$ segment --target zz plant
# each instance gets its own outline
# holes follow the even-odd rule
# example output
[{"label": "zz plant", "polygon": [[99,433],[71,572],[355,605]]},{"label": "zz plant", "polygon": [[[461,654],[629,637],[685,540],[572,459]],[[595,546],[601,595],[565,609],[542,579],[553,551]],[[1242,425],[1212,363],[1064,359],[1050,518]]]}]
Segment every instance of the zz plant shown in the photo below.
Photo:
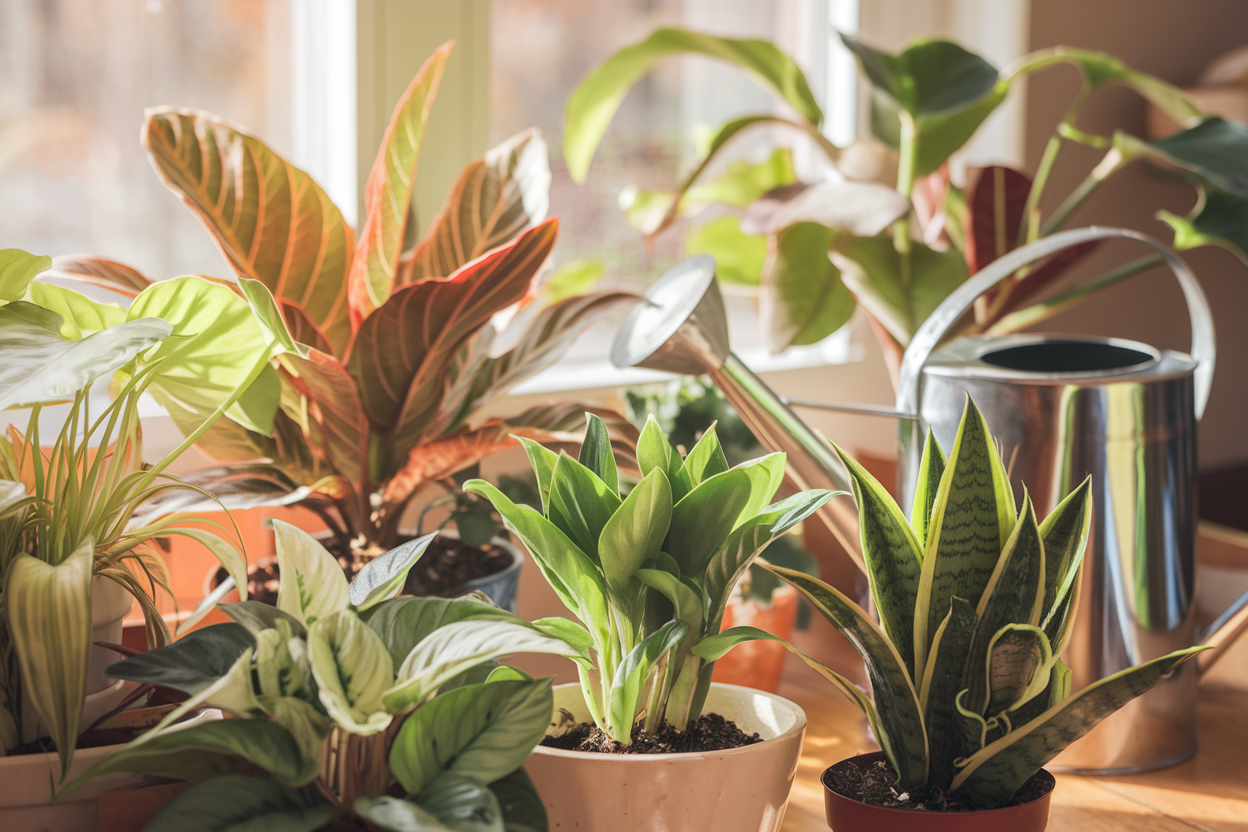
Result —
[{"label": "zz plant", "polygon": [[[546,832],[545,810],[521,765],[548,729],[553,708],[550,679],[536,680],[492,660],[503,653],[529,649],[568,654],[567,646],[512,615],[472,596],[456,599],[397,597],[408,572],[436,535],[423,536],[369,561],[349,583],[335,558],[304,531],[275,520],[278,557],[285,576],[276,608],[252,601],[220,606],[234,621],[197,630],[167,646],[114,664],[107,672],[114,677],[179,689],[190,697],[150,731],[97,764],[66,789],[67,794],[95,776],[116,771],[149,772],[199,781],[168,804],[146,829],[176,830],[211,820],[215,828],[370,828],[397,832],[458,830]],[[391,696],[413,666],[437,676],[427,694],[414,699]],[[218,707],[235,718],[220,720],[187,720],[195,708]],[[442,636],[452,621],[477,634],[476,645]],[[492,651],[479,649],[482,639],[506,646]]]},{"label": "zz plant", "polygon": [[872,687],[870,699],[846,679],[825,668],[822,672],[864,711],[875,736],[896,773],[899,792],[936,786],[982,810],[1003,806],[1037,770],[1108,715],[1148,690],[1203,647],[1178,651],[1103,679],[1071,695],[1071,673],[1060,657],[1070,637],[1091,517],[1091,481],[1084,481],[1039,523],[1029,496],[1017,507],[1007,475],[981,414],[969,400],[948,462],[930,433],[924,450],[911,522],[880,483],[838,448],[852,478],[872,599],[879,616],[879,624],[843,594],[815,578],[775,566],[771,568],[791,583],[850,641],[864,659]]},{"label": "zz plant", "polygon": [[765,547],[831,499],[832,491],[808,491],[771,503],[784,475],[785,455],[778,452],[729,468],[712,426],[683,460],[652,417],[640,434],[637,457],[642,480],[623,496],[606,425],[591,413],[585,439],[577,459],[522,438],[541,492],[541,509],[517,505],[485,480],[469,481],[464,490],[489,498],[507,526],[525,545],[559,598],[581,623],[556,618],[535,622],[535,626],[560,638],[576,653],[583,696],[596,724],[611,738],[627,746],[636,723],[651,732],[665,719],[681,731],[700,716],[710,685],[714,661],[750,634],[718,635],[733,586]]}]

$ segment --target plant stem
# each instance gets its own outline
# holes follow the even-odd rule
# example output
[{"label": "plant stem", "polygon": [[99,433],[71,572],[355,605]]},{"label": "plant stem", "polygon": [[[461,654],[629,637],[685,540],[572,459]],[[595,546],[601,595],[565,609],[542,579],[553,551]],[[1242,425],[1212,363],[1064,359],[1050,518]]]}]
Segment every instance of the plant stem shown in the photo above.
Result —
[{"label": "plant stem", "polygon": [[1118,148],[1112,148],[1102,160],[1085,179],[1054,212],[1043,226],[1040,234],[1044,236],[1061,229],[1073,214],[1099,187],[1106,179],[1130,161]]},{"label": "plant stem", "polygon": [[1065,139],[1062,133],[1074,127],[1075,121],[1091,95],[1091,88],[1085,79],[1079,93],[1050,138],[1038,167],[1023,213],[1024,228],[1020,228],[1020,235],[1027,243],[1038,239],[1041,229],[1040,200]]}]

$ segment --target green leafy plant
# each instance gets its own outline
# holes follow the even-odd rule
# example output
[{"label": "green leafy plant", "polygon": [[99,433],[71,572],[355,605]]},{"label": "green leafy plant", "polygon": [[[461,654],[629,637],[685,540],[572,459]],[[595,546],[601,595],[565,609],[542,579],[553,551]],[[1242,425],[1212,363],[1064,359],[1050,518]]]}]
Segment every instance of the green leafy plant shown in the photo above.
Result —
[{"label": "green leafy plant", "polygon": [[[557,219],[546,220],[550,175],[545,144],[537,130],[524,131],[467,165],[422,240],[417,238],[411,202],[421,144],[451,45],[435,50],[396,105],[367,183],[363,226],[358,236],[314,180],[253,137],[206,113],[167,107],[148,111],[142,142],[161,179],[201,221],[235,272],[236,283],[228,283],[267,325],[280,349],[252,393],[272,406],[272,419],[252,423],[228,417],[199,439],[199,446],[223,464],[192,479],[230,507],[298,503],[322,515],[343,550],[371,557],[396,545],[403,512],[418,491],[516,443],[511,433],[559,442],[566,413],[563,407],[537,407],[513,418],[469,425],[480,409],[519,382],[556,362],[582,330],[636,300],[620,292],[583,293],[585,280],[569,295],[567,280],[539,280],[556,241]],[[61,273],[130,294],[147,279],[109,261],[78,259],[62,264]],[[507,328],[499,330],[491,319],[511,307],[519,307]],[[208,507],[174,499],[180,510]]]},{"label": "green leafy plant", "polygon": [[[578,655],[563,642],[482,600],[397,597],[409,570],[435,536],[426,534],[372,560],[349,583],[335,558],[304,531],[276,521],[277,552],[285,575],[276,609],[253,601],[221,606],[234,621],[196,631],[170,645],[120,662],[107,670],[113,677],[176,688],[190,697],[150,731],[98,763],[66,789],[66,794],[97,775],[134,770],[199,781],[168,804],[146,829],[174,830],[205,822],[309,830],[325,827],[440,831],[460,830],[546,832],[545,808],[521,765],[545,733],[554,710],[550,679],[536,680],[492,660],[520,650]],[[193,710],[218,707],[234,719],[184,722]],[[419,696],[406,696],[403,688],[414,672],[432,683]],[[237,773],[237,763],[247,763],[256,774]],[[461,637],[446,637],[453,624]]]},{"label": "green leafy plant", "polygon": [[824,675],[861,708],[895,772],[899,792],[936,786],[982,810],[1004,806],[1037,770],[1108,715],[1151,688],[1204,647],[1178,651],[1101,680],[1070,696],[1071,673],[1060,657],[1069,640],[1091,517],[1091,483],[1085,480],[1039,523],[1029,496],[1017,507],[1004,467],[980,413],[969,400],[948,462],[930,433],[925,446],[910,523],[886,490],[848,455],[838,449],[852,477],[872,600],[879,615],[879,623],[836,589],[816,579],[779,567],[769,567],[797,588],[847,638],[863,658],[872,687],[870,699],[846,679],[825,668]]},{"label": "green leafy plant", "polygon": [[[895,372],[902,351],[923,321],[959,283],[1015,247],[1063,229],[1102,184],[1133,161],[1146,158],[1181,170],[1201,193],[1190,216],[1157,215],[1173,227],[1177,249],[1213,244],[1227,247],[1248,263],[1248,126],[1205,114],[1182,91],[1102,53],[1059,46],[1031,54],[1001,72],[981,57],[948,40],[914,39],[897,55],[879,51],[843,34],[871,88],[871,128],[877,140],[842,151],[818,133],[824,117],[799,67],[777,47],[765,41],[725,39],[678,29],[663,29],[608,58],[584,80],[567,102],[564,153],[573,178],[583,182],[597,146],[626,93],[659,59],[684,53],[713,57],[740,68],[776,97],[788,115],[765,113],[734,119],[715,130],[692,171],[668,192],[627,192],[628,219],[649,237],[713,203],[738,211],[696,227],[685,241],[687,253],[715,253],[724,279],[758,284],[764,328],[773,351],[818,341],[844,324],[857,304],[867,311]],[[950,184],[947,160],[967,142],[1017,83],[1034,72],[1059,65],[1074,66],[1083,83],[1050,139],[1034,176],[1001,166],[971,169],[963,189]],[[1093,249],[1094,244],[1067,250],[1017,272],[980,301],[961,332],[1003,334],[1027,327],[1124,278],[1161,263],[1159,256],[1135,260],[1076,290],[1037,301]],[[790,165],[731,163],[716,180],[698,181],[735,136],[757,125],[784,125],[809,137],[846,181],[799,182]],[[1126,86],[1186,128],[1178,134],[1149,142],[1121,131],[1097,136],[1077,127],[1077,119],[1096,92],[1108,86]],[[1105,152],[1100,164],[1046,218],[1040,207],[1063,148],[1077,143]]]},{"label": "green leafy plant", "polygon": [[[0,754],[21,744],[22,708],[29,705],[55,745],[65,773],[72,758],[84,703],[88,658],[91,650],[93,581],[102,579],[121,585],[143,608],[149,645],[157,648],[173,639],[154,602],[158,591],[169,591],[167,569],[152,542],[175,536],[191,538],[210,550],[237,581],[245,579],[245,558],[222,538],[187,517],[150,512],[150,504],[168,493],[198,491],[163,471],[225,412],[255,415],[246,394],[249,383],[267,366],[271,349],[249,309],[225,288],[192,277],[152,285],[138,295],[129,310],[94,302],[74,292],[35,280],[51,261],[12,248],[0,252],[0,346],[6,359],[0,373],[0,406],[30,406],[28,436],[11,426],[0,442],[0,726]],[[199,418],[183,443],[154,465],[143,464],[138,398],[144,393],[188,402]],[[39,428],[44,403],[71,400],[68,417],[46,449]],[[93,413],[90,390],[94,381],[110,376],[117,391],[111,402]],[[187,627],[211,607],[204,607],[183,624]]]},{"label": "green leafy plant", "polygon": [[581,624],[564,619],[545,619],[534,624],[575,648],[584,698],[596,724],[613,739],[629,745],[635,724],[644,713],[644,729],[654,731],[664,718],[681,731],[701,714],[715,660],[727,650],[718,634],[732,587],[768,543],[807,518],[833,496],[827,491],[806,491],[769,505],[783,478],[785,455],[773,454],[729,468],[713,429],[708,430],[683,460],[653,419],[642,430],[636,451],[642,480],[623,498],[607,429],[601,418],[587,414],[589,424],[577,460],[521,437],[540,487],[541,510],[515,504],[487,481],[468,481],[464,490],[486,497],[533,557],[552,588]]}]

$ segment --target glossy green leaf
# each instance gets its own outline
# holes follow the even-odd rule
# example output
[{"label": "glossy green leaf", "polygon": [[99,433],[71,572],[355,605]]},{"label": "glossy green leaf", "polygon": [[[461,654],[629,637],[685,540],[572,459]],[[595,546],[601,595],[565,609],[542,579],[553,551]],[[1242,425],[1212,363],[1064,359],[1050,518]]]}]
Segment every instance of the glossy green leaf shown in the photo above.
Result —
[{"label": "glossy green leaf", "polygon": [[807,122],[817,126],[822,120],[822,114],[800,68],[774,44],[758,40],[732,40],[679,29],[658,29],[643,41],[620,50],[591,72],[570,97],[566,106],[563,156],[573,179],[578,182],[584,181],[595,151],[624,97],[633,86],[658,60],[672,55],[693,54],[716,58],[736,65],[792,106]]},{"label": "glossy green leaf", "polygon": [[661,470],[652,470],[633,490],[607,521],[599,538],[598,547],[603,573],[608,585],[617,593],[622,593],[632,584],[638,569],[648,560],[658,553],[668,532],[672,514],[672,494],[666,477]]},{"label": "glossy green leaf", "polygon": [[272,520],[278,563],[283,579],[279,586],[277,608],[294,618],[302,624],[310,626],[318,619],[327,617],[346,609],[349,603],[349,586],[340,564],[327,550],[308,533],[284,521]]},{"label": "glossy green leaf", "polygon": [[206,688],[228,672],[245,650],[255,647],[255,638],[244,626],[233,622],[211,626],[191,632],[172,643],[137,655],[109,666],[105,672],[112,678],[160,685],[182,691],[192,695]]},{"label": "glossy green leaf", "polygon": [[955,705],[965,677],[967,660],[977,618],[974,608],[965,600],[955,596],[951,601],[949,610],[936,632],[920,689],[920,705],[923,712],[929,744],[929,783],[946,789],[956,772],[953,761],[961,756],[960,715]]},{"label": "glossy green leaf", "polygon": [[487,784],[509,774],[521,765],[545,734],[553,713],[553,697],[549,679],[530,681],[504,681],[461,687],[441,695],[417,710],[405,720],[390,749],[391,772],[409,794],[418,794],[442,772],[451,771]]},{"label": "glossy green leaf", "polygon": [[610,490],[618,495],[619,491],[618,474],[609,436],[605,423],[600,416],[592,413],[585,413],[587,426],[578,458],[579,462],[598,477]]},{"label": "glossy green leaf", "polygon": [[219,774],[175,795],[151,820],[145,828],[149,832],[305,832],[323,828],[342,812],[328,803],[307,808],[296,792],[268,778],[227,772]]},{"label": "glossy green leaf", "polygon": [[307,358],[309,347],[296,342],[273,294],[263,282],[247,277],[240,277],[238,283],[241,292],[249,304],[267,340],[285,352]]},{"label": "glossy green leaf", "polygon": [[452,832],[504,832],[502,810],[493,792],[474,778],[453,772],[444,772],[427,784],[419,797],[420,805]]},{"label": "glossy green leaf", "polygon": [[307,644],[312,671],[318,685],[320,701],[337,724],[345,730],[364,737],[387,729],[393,717],[383,709],[383,696],[392,684],[395,677],[390,655],[380,637],[352,611],[344,610],[319,617],[309,626]]},{"label": "glossy green leaf", "polygon": [[0,249],[0,301],[10,302],[19,300],[24,296],[32,280],[39,274],[46,271],[52,267],[52,257],[45,255],[35,255],[17,248]]},{"label": "glossy green leaf", "polygon": [[716,427],[713,423],[703,433],[685,459],[681,467],[686,475],[691,487],[695,488],[708,479],[730,469],[716,433]]},{"label": "glossy green leaf", "polygon": [[1047,619],[1059,599],[1067,593],[1082,562],[1087,546],[1092,514],[1092,485],[1090,476],[1061,501],[1040,524],[1039,532],[1044,545],[1045,567],[1045,591],[1041,614]]},{"label": "glossy green leaf", "polygon": [[685,237],[683,250],[685,258],[705,253],[716,257],[716,277],[723,282],[751,286],[759,285],[768,253],[767,240],[763,237],[746,234],[741,230],[739,218],[730,215],[716,217],[691,229]]},{"label": "glossy green leaf", "polygon": [[665,473],[672,489],[674,502],[684,497],[691,487],[686,473],[683,472],[683,462],[678,451],[672,447],[663,430],[655,418],[651,414],[640,434],[637,449],[637,457],[640,471],[643,477],[649,474],[653,469],[657,468]]},{"label": "glossy green leaf", "polygon": [[27,294],[30,302],[56,313],[62,320],[61,333],[63,337],[76,340],[88,335],[119,325],[126,321],[126,310],[119,305],[98,303],[78,293],[54,284],[36,281],[30,283]]},{"label": "glossy green leaf", "polygon": [[819,224],[802,222],[780,229],[770,241],[761,281],[760,310],[770,351],[778,354],[789,347],[816,343],[839,329],[848,321],[856,306],[855,297],[842,281],[841,272],[830,260],[828,253],[837,233]]},{"label": "glossy green leaf", "polygon": [[944,453],[935,439],[934,432],[929,428],[921,459],[910,521],[916,538],[922,550],[926,545],[928,529],[932,511],[946,464]]},{"label": "glossy green leaf", "polygon": [[349,595],[351,603],[358,611],[366,610],[383,601],[397,596],[402,590],[410,570],[425,552],[436,536],[435,532],[411,540],[367,562],[349,584]]},{"label": "glossy green leaf", "polygon": [[468,619],[513,619],[512,614],[484,602],[470,598],[418,598],[405,596],[390,600],[369,609],[361,615],[387,646],[395,667],[400,666],[414,647],[421,641],[441,626]]},{"label": "glossy green leaf", "polygon": [[705,618],[704,601],[702,595],[677,575],[658,569],[640,569],[636,574],[638,579],[647,586],[659,592],[671,602],[675,619],[686,624],[692,634],[702,633]]},{"label": "glossy green leaf", "polygon": [[523,768],[518,768],[509,775],[490,784],[489,788],[495,794],[503,813],[506,832],[548,832],[548,823],[545,805],[530,777]]},{"label": "glossy green leaf", "polygon": [[559,455],[533,440],[523,437],[518,437],[525,450],[537,482],[542,499],[541,509],[543,513],[549,512],[549,497],[555,466],[559,459]]},{"label": "glossy green leaf", "polygon": [[1187,217],[1181,217],[1165,211],[1158,212],[1158,217],[1170,225],[1174,232],[1174,248],[1182,251],[1207,245],[1218,245],[1228,250],[1248,264],[1248,199],[1216,189],[1200,188],[1200,200]]},{"label": "glossy green leaf", "polygon": [[607,522],[622,504],[618,492],[605,483],[589,468],[568,456],[562,455],[555,466],[550,495],[549,519],[573,541],[579,549],[599,563],[598,541]]},{"label": "glossy green leaf", "polygon": [[1187,130],[1146,143],[1139,143],[1139,147],[1198,175],[1218,188],[1241,198],[1248,198],[1248,125],[1212,115]]},{"label": "glossy green leaf", "polygon": [[625,656],[616,670],[608,692],[608,701],[603,728],[613,739],[627,745],[631,744],[631,731],[638,714],[647,680],[653,667],[670,651],[677,647],[689,633],[689,625],[681,621],[670,621],[658,630],[647,636]]},{"label": "glossy green leaf", "polygon": [[306,636],[306,628],[302,622],[272,605],[256,601],[245,601],[221,605],[220,609],[235,622],[245,627],[254,636],[267,629],[277,628],[279,621],[284,621],[292,627],[293,634],[300,637]]}]

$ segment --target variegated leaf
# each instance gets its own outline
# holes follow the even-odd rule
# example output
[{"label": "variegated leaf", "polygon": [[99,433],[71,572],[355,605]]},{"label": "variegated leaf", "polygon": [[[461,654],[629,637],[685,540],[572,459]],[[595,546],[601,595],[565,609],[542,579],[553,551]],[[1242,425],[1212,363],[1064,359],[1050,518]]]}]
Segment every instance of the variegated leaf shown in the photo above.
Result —
[{"label": "variegated leaf", "polygon": [[352,611],[342,610],[317,619],[308,629],[307,643],[312,672],[318,686],[320,700],[333,720],[345,731],[364,736],[384,731],[393,719],[383,706],[383,696],[394,681],[394,670],[389,652],[379,636]]},{"label": "variegated leaf", "polygon": [[1056,605],[1068,592],[1081,565],[1088,541],[1092,510],[1091,478],[1088,477],[1053,509],[1040,525],[1039,532],[1044,544],[1045,558],[1045,592],[1042,615],[1047,619],[1052,613]]},{"label": "variegated leaf", "polygon": [[920,689],[920,700],[930,745],[928,784],[947,788],[955,773],[953,762],[959,755],[961,737],[960,716],[954,703],[963,685],[967,658],[977,618],[974,608],[966,600],[954,596],[949,611],[936,632]]},{"label": "variegated leaf", "polygon": [[928,529],[932,511],[946,464],[944,453],[935,439],[934,432],[929,428],[921,459],[911,512],[911,526],[921,548],[919,555],[920,561],[927,539]]},{"label": "variegated leaf", "polygon": [[986,670],[989,699],[985,715],[993,718],[1004,711],[1014,711],[1047,689],[1053,657],[1050,645],[1043,631],[1034,626],[1010,624],[1001,628],[993,637],[989,644]]},{"label": "variegated leaf", "polygon": [[279,359],[288,374],[294,389],[307,398],[307,417],[318,424],[323,454],[336,472],[353,482],[362,482],[366,476],[370,427],[353,378],[335,358],[317,349],[310,349],[306,358],[291,354],[284,355]]},{"label": "variegated leaf", "polygon": [[324,547],[305,531],[283,521],[273,520],[277,557],[282,579],[280,583],[277,604],[278,609],[294,618],[306,627],[318,620],[347,609],[349,602],[349,586],[340,564]]}]

